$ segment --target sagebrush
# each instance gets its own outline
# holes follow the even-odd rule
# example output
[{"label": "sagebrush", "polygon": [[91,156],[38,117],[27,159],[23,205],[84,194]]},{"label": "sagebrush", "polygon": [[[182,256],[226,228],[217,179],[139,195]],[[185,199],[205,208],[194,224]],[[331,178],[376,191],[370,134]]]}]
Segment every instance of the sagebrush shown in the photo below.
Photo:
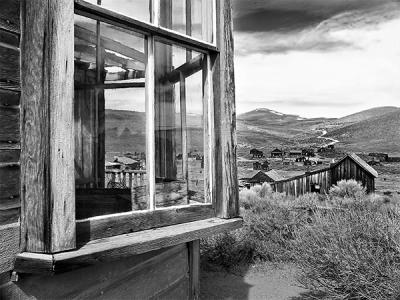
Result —
[{"label": "sagebrush", "polygon": [[400,206],[397,199],[391,199],[377,195],[367,195],[361,185],[354,181],[342,181],[332,188],[329,195],[308,194],[297,198],[273,192],[267,184],[240,192],[241,212],[244,219],[244,227],[234,232],[210,238],[202,241],[202,250],[203,260],[229,268],[241,263],[253,263],[259,261],[294,261],[300,268],[299,284],[314,292],[323,292],[328,299],[400,299]]}]

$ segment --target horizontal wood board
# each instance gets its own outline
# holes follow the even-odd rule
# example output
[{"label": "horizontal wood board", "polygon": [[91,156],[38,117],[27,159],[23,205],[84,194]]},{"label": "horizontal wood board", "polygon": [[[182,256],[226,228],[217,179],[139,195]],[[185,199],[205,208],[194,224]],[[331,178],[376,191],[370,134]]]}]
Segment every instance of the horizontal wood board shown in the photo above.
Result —
[{"label": "horizontal wood board", "polygon": [[[74,251],[58,253],[51,255],[42,254],[22,253],[17,256],[16,265],[16,271],[23,273],[32,273],[35,269],[39,272],[54,272],[56,273],[68,271],[72,269],[91,266],[100,263],[115,261],[148,252],[181,244],[200,239],[204,237],[240,228],[243,222],[240,218],[226,220],[217,218],[198,221],[149,230],[102,239],[91,242]],[[47,265],[42,262],[53,261],[53,266],[44,271]]]}]

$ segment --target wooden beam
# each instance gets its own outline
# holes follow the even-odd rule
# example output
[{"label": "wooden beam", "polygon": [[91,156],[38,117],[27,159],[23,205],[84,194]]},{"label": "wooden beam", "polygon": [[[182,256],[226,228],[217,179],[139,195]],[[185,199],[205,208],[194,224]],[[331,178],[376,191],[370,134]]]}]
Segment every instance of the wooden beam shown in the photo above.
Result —
[{"label": "wooden beam", "polygon": [[22,70],[21,91],[22,114],[21,151],[21,197],[22,205],[21,228],[21,249],[25,251],[43,253],[50,253],[68,250],[75,248],[75,218],[74,143],[73,89],[74,61],[74,2],[67,0],[23,0],[22,4],[21,55]]},{"label": "wooden beam", "polygon": [[185,78],[189,77],[197,72],[201,71],[203,68],[204,55],[200,54],[186,63],[175,69],[169,73],[165,76],[165,81],[167,81],[172,84],[174,84],[180,81],[182,75]]},{"label": "wooden beam", "polygon": [[[161,249],[197,240],[212,235],[240,228],[243,222],[240,218],[225,220],[218,218],[210,219],[137,232],[93,241],[78,249],[73,251],[51,254],[40,254],[22,253],[16,256],[15,271],[22,273],[58,273],[106,262],[110,262]],[[52,264],[48,263],[52,260]]]},{"label": "wooden beam", "polygon": [[190,285],[189,290],[190,288],[190,293],[189,298],[192,300],[198,300],[200,296],[200,240],[195,240],[193,241],[188,243],[189,257],[189,275]]},{"label": "wooden beam", "polygon": [[[181,72],[180,81],[180,108],[181,134],[182,156],[182,173],[184,181],[189,182],[188,160],[187,137],[187,112],[186,107],[187,109],[186,96],[186,82],[184,77]],[[190,203],[190,197],[188,197],[188,203]],[[187,188],[190,186],[187,184]]]},{"label": "wooden beam", "polygon": [[224,218],[229,218],[239,216],[239,205],[236,154],[237,141],[236,136],[236,113],[235,96],[234,63],[233,23],[231,14],[232,8],[230,0],[224,1],[217,1],[217,45],[220,50],[220,54],[214,63],[214,104],[215,118],[216,146],[215,152],[216,154],[216,197],[217,201],[216,206],[217,216]]},{"label": "wooden beam", "polygon": [[211,205],[193,205],[191,206],[183,206],[170,208],[160,209],[153,211],[139,211],[113,215],[96,217],[77,221],[77,239],[78,245],[86,244],[89,241],[138,231],[190,222],[211,218],[215,216],[214,210]]},{"label": "wooden beam", "polygon": [[[145,56],[145,54],[135,49],[109,38],[101,36],[100,40],[102,45],[105,49],[110,50],[117,53],[122,54],[122,55],[133,59],[144,64],[146,63],[147,59]],[[75,37],[90,43],[96,46],[96,33],[90,30],[77,25],[75,25]]]}]

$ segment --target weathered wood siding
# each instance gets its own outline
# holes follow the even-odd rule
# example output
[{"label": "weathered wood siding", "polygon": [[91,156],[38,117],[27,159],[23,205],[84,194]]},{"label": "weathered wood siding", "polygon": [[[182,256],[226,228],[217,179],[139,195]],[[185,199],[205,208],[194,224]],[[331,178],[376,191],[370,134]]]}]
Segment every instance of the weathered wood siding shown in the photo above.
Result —
[{"label": "weathered wood siding", "polygon": [[0,285],[0,299],[128,299],[188,299],[194,288],[199,288],[191,286],[191,279],[197,278],[198,274],[193,274],[193,259],[198,264],[197,258],[193,258],[191,254],[191,244],[184,244],[147,253],[111,263],[100,263],[93,266],[49,277],[44,280],[42,276],[21,276],[19,281],[15,283],[10,282]]},{"label": "weathered wood siding", "polygon": [[20,214],[20,179],[19,181],[20,173],[19,163],[20,153],[20,59],[19,42],[20,38],[19,29],[20,20],[19,13],[19,1],[15,0],[2,0],[0,3],[0,226],[16,222],[18,221]]},{"label": "weathered wood siding", "polygon": [[349,158],[346,158],[340,163],[330,168],[315,171],[289,179],[273,183],[272,186],[274,191],[290,195],[297,196],[312,192],[312,185],[317,183],[320,187],[320,193],[328,193],[331,186],[334,185],[341,180],[348,180],[353,179],[361,183],[366,189],[368,193],[375,192],[375,181],[374,177]]},{"label": "weathered wood siding", "polygon": [[312,172],[290,179],[273,183],[272,186],[275,192],[286,193],[290,195],[298,196],[312,191],[312,184],[319,184],[321,189],[321,193],[328,193],[329,189],[331,186],[331,175],[329,169],[323,169],[325,170],[316,171]]},{"label": "weathered wood siding", "polygon": [[[20,208],[20,168],[19,164],[20,154],[20,57],[19,44],[20,36],[19,32],[20,28],[19,5],[19,0],[2,0],[0,3],[0,277],[4,282],[6,276],[13,267],[14,257],[19,249],[19,228]],[[0,294],[0,299],[3,299]]]},{"label": "weathered wood siding", "polygon": [[367,172],[353,161],[347,157],[343,162],[336,166],[332,167],[332,184],[336,184],[339,180],[345,180],[354,179],[362,184],[366,188],[368,193],[375,191],[375,181],[373,176]]}]

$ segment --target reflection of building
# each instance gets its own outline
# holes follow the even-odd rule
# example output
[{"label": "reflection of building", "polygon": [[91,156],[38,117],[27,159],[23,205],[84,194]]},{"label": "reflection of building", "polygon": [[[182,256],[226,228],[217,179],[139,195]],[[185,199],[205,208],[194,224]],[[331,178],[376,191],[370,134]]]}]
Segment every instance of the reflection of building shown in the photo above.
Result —
[{"label": "reflection of building", "polygon": [[115,157],[114,159],[114,163],[120,164],[122,169],[127,170],[139,170],[141,166],[141,165],[140,161],[135,160],[127,157]]}]

